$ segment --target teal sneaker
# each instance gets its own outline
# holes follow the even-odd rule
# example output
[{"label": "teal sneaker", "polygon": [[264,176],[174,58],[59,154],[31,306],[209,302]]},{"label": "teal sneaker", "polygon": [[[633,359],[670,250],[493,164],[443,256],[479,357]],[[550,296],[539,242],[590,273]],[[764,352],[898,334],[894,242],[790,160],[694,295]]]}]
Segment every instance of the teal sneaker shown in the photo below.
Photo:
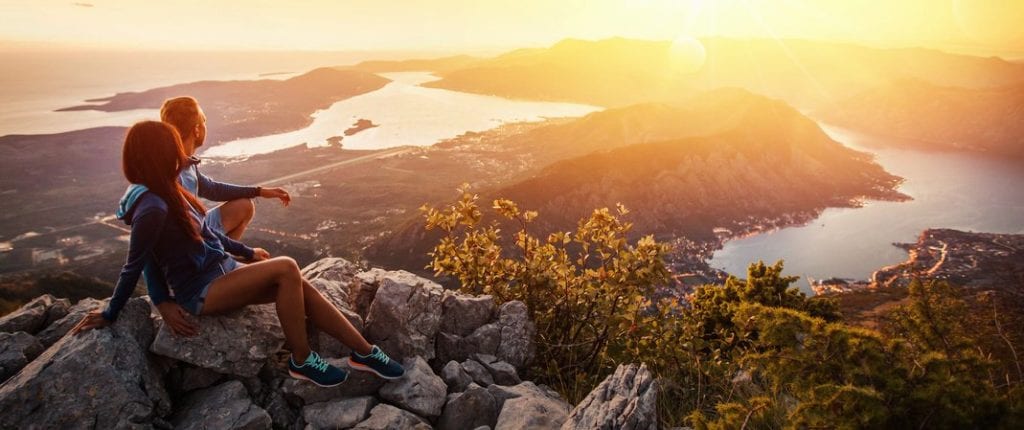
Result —
[{"label": "teal sneaker", "polygon": [[305,362],[301,365],[296,365],[291,356],[288,361],[289,373],[293,378],[310,381],[319,386],[324,387],[331,387],[339,385],[347,380],[348,373],[344,370],[330,364],[323,359],[315,352],[310,352]]},{"label": "teal sneaker", "polygon": [[373,373],[382,378],[391,380],[401,378],[405,373],[404,369],[400,364],[393,360],[378,347],[374,345],[371,350],[370,354],[363,356],[353,351],[349,358],[350,368]]}]

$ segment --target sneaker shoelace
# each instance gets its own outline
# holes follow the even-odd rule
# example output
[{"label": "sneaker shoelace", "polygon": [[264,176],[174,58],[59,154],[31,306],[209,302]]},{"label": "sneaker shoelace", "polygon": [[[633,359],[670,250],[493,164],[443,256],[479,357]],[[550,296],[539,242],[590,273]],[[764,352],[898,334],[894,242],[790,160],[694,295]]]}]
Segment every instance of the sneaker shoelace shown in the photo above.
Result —
[{"label": "sneaker shoelace", "polygon": [[376,349],[367,357],[373,358],[379,361],[383,364],[386,365],[389,363],[390,359],[383,351],[378,348],[374,348]]},{"label": "sneaker shoelace", "polygon": [[322,372],[326,371],[328,364],[325,360],[320,357],[317,353],[311,352],[304,365],[312,367],[318,371]]}]

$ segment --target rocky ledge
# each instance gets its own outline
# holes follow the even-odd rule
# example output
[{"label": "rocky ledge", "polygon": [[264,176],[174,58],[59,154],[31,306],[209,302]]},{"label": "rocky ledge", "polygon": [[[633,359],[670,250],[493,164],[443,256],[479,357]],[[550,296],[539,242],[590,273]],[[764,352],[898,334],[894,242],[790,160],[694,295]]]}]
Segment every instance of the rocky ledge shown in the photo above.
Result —
[{"label": "rocky ledge", "polygon": [[[43,295],[0,320],[0,428],[75,428],[374,429],[618,429],[656,429],[656,382],[644,365],[622,365],[575,408],[547,387],[520,378],[534,358],[534,326],[523,303],[515,301],[497,305],[492,297],[463,295],[405,271],[362,270],[342,259],[328,258],[303,269],[313,285],[335,304],[371,342],[378,344],[407,367],[407,376],[389,382],[355,370],[345,384],[326,389],[289,377],[284,364],[287,356],[273,305],[255,306],[224,316],[199,318],[201,335],[186,339],[170,334],[145,296],[131,299],[113,326],[68,337],[67,331],[87,313],[105,302],[88,298],[72,306],[67,300]],[[343,367],[348,350],[336,340],[310,329],[313,348]]]}]

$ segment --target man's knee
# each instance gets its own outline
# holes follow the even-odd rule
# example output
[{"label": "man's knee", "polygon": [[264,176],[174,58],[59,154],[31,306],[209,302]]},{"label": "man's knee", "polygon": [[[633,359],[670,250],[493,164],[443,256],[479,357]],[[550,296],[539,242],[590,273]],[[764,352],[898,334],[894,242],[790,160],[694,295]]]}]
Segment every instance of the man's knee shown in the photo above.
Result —
[{"label": "man's knee", "polygon": [[236,199],[226,203],[220,208],[224,227],[229,230],[241,225],[246,225],[253,219],[255,212],[255,205],[252,199]]},{"label": "man's knee", "polygon": [[243,220],[247,223],[253,219],[255,212],[255,206],[254,199],[240,199],[235,201],[240,208],[240,210]]}]

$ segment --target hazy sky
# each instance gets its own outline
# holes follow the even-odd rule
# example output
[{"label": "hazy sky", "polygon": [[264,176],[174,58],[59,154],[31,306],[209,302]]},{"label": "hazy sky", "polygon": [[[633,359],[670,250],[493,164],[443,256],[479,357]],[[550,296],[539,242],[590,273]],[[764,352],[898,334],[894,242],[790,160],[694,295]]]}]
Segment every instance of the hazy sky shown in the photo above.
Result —
[{"label": "hazy sky", "polygon": [[108,48],[179,49],[290,49],[329,50],[374,49],[438,49],[453,50],[547,45],[566,37],[594,39],[615,36],[670,40],[678,37],[714,35],[768,37],[794,37],[851,41],[875,45],[919,45],[937,47],[979,47],[994,51],[1024,51],[1024,0],[494,0],[390,0],[303,0],[281,1],[259,0],[30,0],[18,1],[0,0],[0,40],[8,47],[30,47],[52,44]]}]

